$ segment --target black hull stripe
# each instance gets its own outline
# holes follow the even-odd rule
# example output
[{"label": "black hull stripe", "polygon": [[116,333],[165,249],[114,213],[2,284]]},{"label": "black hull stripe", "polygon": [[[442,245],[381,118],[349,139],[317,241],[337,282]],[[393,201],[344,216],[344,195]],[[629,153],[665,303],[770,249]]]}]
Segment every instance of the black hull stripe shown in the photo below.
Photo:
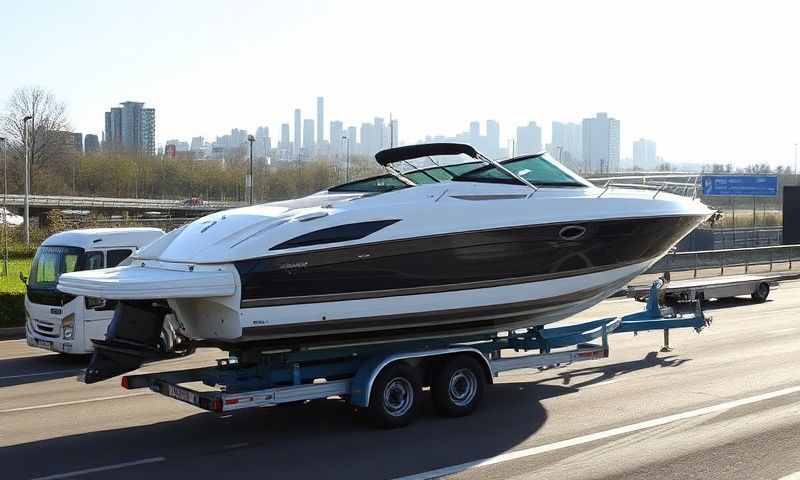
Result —
[{"label": "black hull stripe", "polygon": [[[389,241],[240,261],[235,263],[241,278],[242,291],[241,308],[252,308],[340,301],[476,289],[573,277],[644,262],[657,258],[684,236],[702,220],[701,216],[671,216],[632,220],[607,220],[539,225],[498,230],[454,233],[450,235]],[[563,230],[571,225],[583,233],[577,237],[563,238]]]},{"label": "black hull stripe", "polygon": [[583,276],[589,274],[605,272],[645,262],[648,260],[642,260],[604,267],[597,267],[547,274],[464,283],[372,291],[363,291],[332,294],[242,300],[241,308],[255,308],[341,301],[359,300],[414,295],[451,292],[516,285]]}]

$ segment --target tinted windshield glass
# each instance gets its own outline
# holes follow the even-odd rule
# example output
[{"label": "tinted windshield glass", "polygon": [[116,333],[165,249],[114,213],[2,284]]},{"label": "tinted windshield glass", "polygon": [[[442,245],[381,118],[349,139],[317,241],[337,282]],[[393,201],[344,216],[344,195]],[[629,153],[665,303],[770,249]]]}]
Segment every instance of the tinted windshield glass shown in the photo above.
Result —
[{"label": "tinted windshield glass", "polygon": [[51,289],[55,289],[58,278],[61,274],[72,272],[79,269],[79,259],[84,250],[76,247],[67,247],[45,246],[39,248],[33,261],[28,284],[28,288]]},{"label": "tinted windshield glass", "polygon": [[[581,187],[588,186],[580,178],[555,163],[547,154],[537,156],[512,159],[502,162],[503,166],[517,175],[537,186],[567,186]],[[515,178],[492,165],[486,166],[466,173],[455,178],[456,181],[468,181],[510,183],[519,183]]]},{"label": "tinted windshield glass", "polygon": [[328,188],[328,192],[387,192],[409,186],[399,180],[395,177],[389,174],[381,176],[368,178]]}]

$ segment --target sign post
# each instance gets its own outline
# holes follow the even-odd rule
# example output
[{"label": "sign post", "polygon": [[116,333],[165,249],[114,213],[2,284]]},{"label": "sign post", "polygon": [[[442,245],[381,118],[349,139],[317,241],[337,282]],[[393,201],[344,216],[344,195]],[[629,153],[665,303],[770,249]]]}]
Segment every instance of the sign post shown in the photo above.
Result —
[{"label": "sign post", "polygon": [[778,189],[778,177],[774,175],[704,175],[702,178],[703,196],[727,196],[731,198],[733,213],[733,236],[734,249],[736,245],[736,226],[735,219],[736,197],[753,197],[753,217],[752,221],[753,237],[756,233],[756,197],[776,197]]}]

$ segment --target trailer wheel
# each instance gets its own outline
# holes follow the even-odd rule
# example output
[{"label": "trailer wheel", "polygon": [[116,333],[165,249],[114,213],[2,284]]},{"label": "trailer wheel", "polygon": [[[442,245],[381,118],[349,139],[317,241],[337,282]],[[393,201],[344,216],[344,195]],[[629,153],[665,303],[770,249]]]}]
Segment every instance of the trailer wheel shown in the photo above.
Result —
[{"label": "trailer wheel", "polygon": [[485,386],[484,372],[481,366],[473,357],[466,355],[457,355],[449,360],[435,373],[431,387],[435,407],[440,415],[450,417],[464,416],[472,413],[481,400]]},{"label": "trailer wheel", "polygon": [[396,428],[405,426],[412,422],[419,409],[422,389],[418,373],[413,367],[401,362],[395,362],[385,367],[376,378],[371,389],[368,411],[372,421],[379,428]]},{"label": "trailer wheel", "polygon": [[769,294],[770,290],[769,284],[762,282],[758,286],[754,292],[751,295],[752,300],[757,303],[761,303],[765,302]]}]

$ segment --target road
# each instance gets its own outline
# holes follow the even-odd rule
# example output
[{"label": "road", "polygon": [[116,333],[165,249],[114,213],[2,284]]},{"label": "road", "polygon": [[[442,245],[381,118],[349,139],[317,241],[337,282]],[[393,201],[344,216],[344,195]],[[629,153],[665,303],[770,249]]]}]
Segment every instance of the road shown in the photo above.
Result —
[{"label": "road", "polygon": [[[744,298],[712,303],[708,311],[714,318],[713,326],[699,335],[692,331],[671,332],[673,353],[659,353],[661,333],[613,335],[610,359],[545,370],[509,373],[488,389],[482,405],[471,417],[456,419],[437,418],[429,408],[411,427],[392,431],[371,430],[343,401],[329,400],[289,407],[252,410],[233,415],[212,414],[144,390],[123,391],[114,380],[86,386],[73,378],[86,359],[72,360],[28,348],[23,341],[0,341],[0,461],[3,479],[30,478],[232,478],[252,474],[274,478],[319,478],[374,479],[450,477],[460,479],[678,479],[781,479],[800,470],[800,282],[791,282],[774,291],[766,304],[755,305]],[[221,352],[206,350],[191,357],[144,367],[149,371],[211,364]],[[579,316],[583,319],[642,309],[642,305],[626,299],[610,300]]]}]

